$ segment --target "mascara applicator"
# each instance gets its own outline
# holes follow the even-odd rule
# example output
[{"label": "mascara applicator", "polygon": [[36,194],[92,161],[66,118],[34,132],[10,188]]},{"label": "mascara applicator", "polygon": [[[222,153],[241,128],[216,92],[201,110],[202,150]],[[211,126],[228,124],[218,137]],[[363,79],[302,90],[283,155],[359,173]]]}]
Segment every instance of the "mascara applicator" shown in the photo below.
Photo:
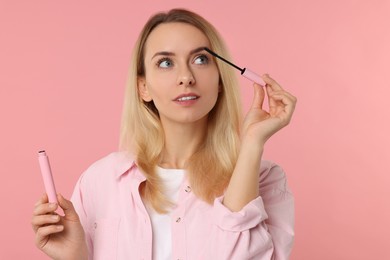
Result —
[{"label": "mascara applicator", "polygon": [[227,60],[217,54],[206,47],[203,49],[212,55],[222,60],[240,71],[243,76],[248,79],[254,82],[263,86],[267,85],[266,84],[262,78],[258,75],[250,70],[246,68],[241,68]]}]

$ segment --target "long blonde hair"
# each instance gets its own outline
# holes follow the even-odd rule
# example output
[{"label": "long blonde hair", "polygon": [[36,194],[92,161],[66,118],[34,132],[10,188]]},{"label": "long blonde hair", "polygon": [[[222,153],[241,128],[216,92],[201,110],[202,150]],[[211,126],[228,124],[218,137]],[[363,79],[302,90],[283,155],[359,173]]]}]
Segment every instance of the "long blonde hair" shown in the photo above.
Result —
[{"label": "long blonde hair", "polygon": [[[222,39],[217,31],[207,20],[195,13],[182,9],[173,9],[165,13],[158,13],[151,17],[143,28],[135,45],[125,94],[120,137],[120,148],[134,154],[136,158],[136,163],[147,179],[141,190],[142,195],[153,207],[158,213],[165,213],[174,204],[164,196],[164,188],[161,181],[154,171],[159,161],[164,145],[164,135],[157,109],[152,102],[144,102],[138,93],[137,78],[145,75],[144,58],[144,49],[145,43],[152,30],[162,23],[180,22],[194,26],[204,33],[209,40],[212,50],[229,59],[229,54]],[[239,85],[235,76],[236,72],[228,65],[216,59],[220,80],[220,84],[222,88],[215,106],[210,112],[208,118],[208,130],[204,143],[190,159],[186,168],[190,185],[195,195],[210,204],[218,196],[222,195],[229,182],[237,160],[239,143],[239,133],[241,118],[241,109]]]}]

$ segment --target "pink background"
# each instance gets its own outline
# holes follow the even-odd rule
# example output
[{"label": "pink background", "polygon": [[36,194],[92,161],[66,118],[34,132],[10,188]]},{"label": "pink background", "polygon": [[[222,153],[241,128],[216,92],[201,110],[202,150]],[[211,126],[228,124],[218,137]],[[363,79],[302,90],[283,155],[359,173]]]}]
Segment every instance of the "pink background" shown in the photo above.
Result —
[{"label": "pink background", "polygon": [[[46,259],[34,246],[30,220],[33,206],[44,191],[36,158],[38,149],[46,149],[50,156],[58,191],[69,197],[78,177],[92,162],[117,149],[120,118],[124,89],[130,55],[136,36],[147,18],[154,12],[175,7],[186,7],[199,13],[211,21],[225,38],[236,62],[260,73],[268,72],[299,99],[293,122],[268,143],[265,157],[282,165],[288,174],[289,182],[296,198],[296,241],[291,260],[334,259],[390,259],[390,202],[389,110],[390,80],[390,1],[239,1],[240,5],[222,1],[142,1],[135,3],[128,1],[23,1],[1,0],[0,5],[0,160],[1,170],[0,259]],[[242,90],[246,109],[250,103],[252,95],[251,83],[242,78]]]}]

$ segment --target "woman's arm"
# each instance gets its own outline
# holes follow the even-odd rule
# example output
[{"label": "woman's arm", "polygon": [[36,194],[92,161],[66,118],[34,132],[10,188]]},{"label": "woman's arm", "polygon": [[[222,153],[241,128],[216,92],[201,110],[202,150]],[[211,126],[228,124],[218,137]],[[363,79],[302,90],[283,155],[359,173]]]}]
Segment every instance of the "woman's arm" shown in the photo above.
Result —
[{"label": "woman's arm", "polygon": [[266,83],[266,87],[269,103],[269,111],[267,112],[262,108],[265,95],[262,85],[254,84],[254,97],[252,106],[244,121],[241,139],[242,141],[239,155],[236,166],[227,189],[222,203],[233,212],[239,211],[252,200],[259,196],[259,176],[258,172],[260,168],[261,158],[263,153],[264,145],[271,136],[285,126],[289,124],[296,104],[296,98],[287,92],[274,80],[267,74],[261,76]]},{"label": "woman's arm", "polygon": [[257,189],[260,190],[260,195],[248,203],[239,212],[233,212],[221,203],[223,196],[216,199],[214,203],[213,212],[213,220],[215,225],[210,231],[205,250],[199,259],[238,259],[275,260],[288,260],[291,253],[294,240],[294,199],[288,188],[286,176],[282,168],[272,162],[266,161],[261,161],[261,168],[258,174],[260,178]]}]

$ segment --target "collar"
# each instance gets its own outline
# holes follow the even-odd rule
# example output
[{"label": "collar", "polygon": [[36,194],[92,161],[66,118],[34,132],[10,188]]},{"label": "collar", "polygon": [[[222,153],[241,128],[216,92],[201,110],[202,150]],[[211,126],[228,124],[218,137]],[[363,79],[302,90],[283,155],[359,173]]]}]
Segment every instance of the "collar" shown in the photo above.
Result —
[{"label": "collar", "polygon": [[130,170],[137,167],[134,155],[126,151],[124,151],[120,152],[114,153],[115,161],[115,176],[116,178],[120,178],[124,175],[130,172]]}]

